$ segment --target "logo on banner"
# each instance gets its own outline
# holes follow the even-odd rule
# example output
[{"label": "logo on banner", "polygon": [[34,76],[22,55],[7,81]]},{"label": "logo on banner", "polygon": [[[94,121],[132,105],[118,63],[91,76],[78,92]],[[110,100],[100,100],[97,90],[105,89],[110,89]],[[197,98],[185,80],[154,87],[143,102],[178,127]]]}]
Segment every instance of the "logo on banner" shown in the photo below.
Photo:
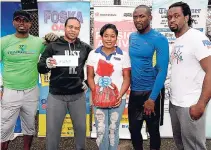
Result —
[{"label": "logo on banner", "polygon": [[100,14],[98,11],[97,13],[96,11],[95,16],[117,16],[117,14],[106,14],[108,13],[104,14]]},{"label": "logo on banner", "polygon": [[50,72],[45,74],[40,74],[41,78],[41,85],[44,86],[49,86],[50,77],[51,73]]},{"label": "logo on banner", "polygon": [[41,102],[41,106],[43,110],[45,110],[47,106],[47,100],[46,99],[42,99]]},{"label": "logo on banner", "polygon": [[76,17],[80,22],[81,23],[83,24],[84,22],[83,15],[81,11],[69,11],[61,10],[63,11],[55,10],[44,10],[44,23],[47,24],[51,23],[52,24],[51,28],[53,32],[54,31],[63,32],[64,30],[64,26],[65,22],[68,17]]},{"label": "logo on banner", "polygon": [[132,17],[132,13],[124,13],[124,15],[122,16],[127,17]]},{"label": "logo on banner", "polygon": [[99,12],[97,12],[96,11],[95,16],[99,16]]}]

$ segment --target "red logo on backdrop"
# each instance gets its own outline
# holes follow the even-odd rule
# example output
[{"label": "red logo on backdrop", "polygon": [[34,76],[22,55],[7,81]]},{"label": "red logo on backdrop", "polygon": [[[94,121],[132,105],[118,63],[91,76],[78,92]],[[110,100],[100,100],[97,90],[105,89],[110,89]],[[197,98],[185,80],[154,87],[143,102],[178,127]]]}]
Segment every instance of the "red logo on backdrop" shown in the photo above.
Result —
[{"label": "red logo on backdrop", "polygon": [[95,16],[99,16],[99,12],[97,12],[96,11]]},{"label": "red logo on backdrop", "polygon": [[46,99],[42,99],[41,102],[42,106],[41,104],[42,109],[44,109],[45,110],[47,106],[47,100]]}]

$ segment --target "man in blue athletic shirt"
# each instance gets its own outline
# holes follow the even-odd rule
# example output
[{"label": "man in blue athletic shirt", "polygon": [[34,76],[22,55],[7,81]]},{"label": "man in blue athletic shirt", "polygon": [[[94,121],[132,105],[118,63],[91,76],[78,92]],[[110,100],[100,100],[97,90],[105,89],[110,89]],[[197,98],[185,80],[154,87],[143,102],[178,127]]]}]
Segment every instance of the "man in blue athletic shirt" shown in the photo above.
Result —
[{"label": "man in blue athletic shirt", "polygon": [[[163,88],[167,73],[168,66],[169,60],[169,49],[168,42],[167,38],[160,33],[150,28],[150,21],[152,20],[151,11],[149,7],[144,5],[140,5],[134,9],[133,16],[134,24],[137,29],[137,32],[131,33],[129,40],[129,53],[131,60],[131,91],[129,101],[128,111],[129,121],[129,131],[130,129],[132,143],[135,150],[143,150],[143,139],[141,134],[141,130],[144,119],[145,120],[150,136],[150,150],[159,150],[161,143],[159,127],[160,126],[161,108],[161,89]],[[156,65],[153,67],[152,59],[155,52],[156,52]]]}]

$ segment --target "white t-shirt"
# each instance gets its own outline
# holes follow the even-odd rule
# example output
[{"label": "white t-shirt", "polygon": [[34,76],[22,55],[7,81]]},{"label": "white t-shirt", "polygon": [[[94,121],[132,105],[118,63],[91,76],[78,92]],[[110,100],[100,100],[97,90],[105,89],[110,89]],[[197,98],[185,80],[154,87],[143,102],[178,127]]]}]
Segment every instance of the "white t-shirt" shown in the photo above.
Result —
[{"label": "white t-shirt", "polygon": [[[105,78],[105,80],[107,79],[113,83],[111,84],[115,84],[119,92],[120,92],[123,81],[123,72],[121,72],[125,69],[129,69],[131,68],[130,59],[128,53],[123,51],[119,48],[117,47],[115,52],[109,56],[106,56],[102,51],[102,47],[99,47],[99,48],[90,52],[87,61],[87,66],[90,66],[94,68],[95,77],[94,78],[95,84],[99,84],[99,83],[102,78],[103,77]],[[112,72],[110,76],[106,76],[102,76],[97,73],[97,69],[98,69],[100,63],[98,62],[103,61],[107,63],[107,66],[112,66],[113,70],[114,71],[111,71],[112,69],[107,69],[110,70],[109,72]],[[105,69],[102,69],[106,72],[104,73],[108,72],[106,71],[106,67],[102,65],[100,67],[104,67]],[[121,98],[125,99],[126,97],[126,95],[125,95]]]},{"label": "white t-shirt", "polygon": [[178,38],[175,41],[171,55],[171,61],[172,67],[170,80],[171,92],[171,97],[170,99],[172,103],[173,104],[177,106],[184,107],[189,107],[197,103],[201,94],[202,90],[203,81],[205,76],[205,73],[201,66],[199,61],[206,57],[210,56],[211,54],[211,43],[207,37],[201,32],[195,29],[190,28],[185,34]]}]

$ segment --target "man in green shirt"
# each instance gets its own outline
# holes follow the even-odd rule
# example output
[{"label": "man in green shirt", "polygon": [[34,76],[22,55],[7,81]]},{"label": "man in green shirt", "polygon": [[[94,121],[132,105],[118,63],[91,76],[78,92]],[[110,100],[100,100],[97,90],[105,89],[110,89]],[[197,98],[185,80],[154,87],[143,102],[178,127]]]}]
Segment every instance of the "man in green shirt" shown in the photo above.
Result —
[{"label": "man in green shirt", "polygon": [[36,115],[39,96],[39,88],[37,87],[38,77],[37,64],[40,55],[43,51],[45,47],[43,43],[45,41],[41,38],[30,35],[29,31],[32,24],[30,14],[25,11],[16,11],[13,16],[13,25],[16,29],[16,33],[1,38],[1,60],[4,67],[2,71],[2,75],[0,85],[1,108],[1,150],[7,150],[8,148],[9,141],[12,137],[17,118],[20,114],[22,129],[24,136],[24,150],[29,150],[32,142],[33,136],[35,133],[35,115]]}]

